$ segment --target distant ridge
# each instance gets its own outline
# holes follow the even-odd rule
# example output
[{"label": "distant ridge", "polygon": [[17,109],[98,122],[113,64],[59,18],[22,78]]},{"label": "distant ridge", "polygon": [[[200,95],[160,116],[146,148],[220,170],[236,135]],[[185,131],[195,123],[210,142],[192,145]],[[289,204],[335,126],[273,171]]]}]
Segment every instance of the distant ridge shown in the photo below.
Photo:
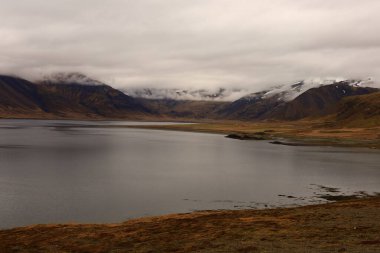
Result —
[{"label": "distant ridge", "polygon": [[185,89],[163,88],[133,88],[125,90],[125,93],[131,96],[138,98],[151,99],[155,100],[159,99],[174,100],[178,100],[182,101],[186,100],[195,101],[232,101],[240,98],[250,92],[245,89],[229,89],[225,88],[209,89]]},{"label": "distant ridge", "polygon": [[262,98],[268,98],[274,96],[283,101],[290,101],[310,89],[342,82],[345,82],[352,86],[365,87],[369,87],[374,84],[370,78],[366,80],[349,80],[342,78],[313,78],[293,83],[277,85],[264,90],[252,92],[252,89],[247,88],[243,89],[239,88],[227,88],[205,89],[190,89],[168,88],[131,88],[123,90],[126,94],[135,97],[155,100],[159,99],[176,100],[209,101],[215,101],[232,102],[243,98],[247,100],[256,99],[258,95]]}]

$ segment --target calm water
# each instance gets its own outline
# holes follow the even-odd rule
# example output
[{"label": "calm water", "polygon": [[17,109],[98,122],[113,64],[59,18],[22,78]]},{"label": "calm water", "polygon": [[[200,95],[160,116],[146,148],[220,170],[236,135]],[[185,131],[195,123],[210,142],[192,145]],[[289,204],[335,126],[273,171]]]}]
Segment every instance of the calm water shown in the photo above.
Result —
[{"label": "calm water", "polygon": [[[322,147],[298,147],[275,145],[262,141],[243,141],[224,138],[222,135],[123,128],[122,125],[137,124],[133,122],[90,122],[14,120],[0,120],[0,227],[4,228],[31,224],[73,222],[90,223],[119,222],[129,218],[206,209],[262,207],[276,205],[303,203],[301,199],[288,199],[277,195],[282,194],[303,197],[312,196],[316,190],[315,184],[338,187],[347,192],[362,190],[370,192],[380,191],[380,152],[367,149],[353,149]],[[108,125],[117,125],[121,127],[106,128]]]}]

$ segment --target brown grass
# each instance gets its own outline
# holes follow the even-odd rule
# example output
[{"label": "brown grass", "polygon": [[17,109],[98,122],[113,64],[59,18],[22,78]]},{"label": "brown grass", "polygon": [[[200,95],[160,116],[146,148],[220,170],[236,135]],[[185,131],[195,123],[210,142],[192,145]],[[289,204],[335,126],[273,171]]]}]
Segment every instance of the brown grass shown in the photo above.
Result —
[{"label": "brown grass", "polygon": [[179,214],[131,220],[120,224],[96,225],[77,225],[73,224],[61,225],[43,225],[26,227],[0,231],[0,245],[2,253],[15,252],[285,252],[380,252],[380,197],[346,201],[336,203],[302,207],[261,210],[219,211],[208,211],[185,214]]}]

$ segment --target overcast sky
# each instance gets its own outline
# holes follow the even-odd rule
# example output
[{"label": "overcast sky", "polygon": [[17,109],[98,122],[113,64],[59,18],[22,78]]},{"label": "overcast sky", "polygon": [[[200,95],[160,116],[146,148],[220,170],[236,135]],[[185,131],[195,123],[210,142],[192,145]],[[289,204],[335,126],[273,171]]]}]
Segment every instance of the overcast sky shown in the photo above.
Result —
[{"label": "overcast sky", "polygon": [[267,86],[290,82],[312,77],[374,78],[380,81],[380,0],[374,0],[168,0],[4,0],[0,0],[0,72],[7,74],[11,73],[33,78],[56,71],[79,71],[104,81],[116,87],[190,87],[201,88],[224,87],[245,87],[259,89]]}]

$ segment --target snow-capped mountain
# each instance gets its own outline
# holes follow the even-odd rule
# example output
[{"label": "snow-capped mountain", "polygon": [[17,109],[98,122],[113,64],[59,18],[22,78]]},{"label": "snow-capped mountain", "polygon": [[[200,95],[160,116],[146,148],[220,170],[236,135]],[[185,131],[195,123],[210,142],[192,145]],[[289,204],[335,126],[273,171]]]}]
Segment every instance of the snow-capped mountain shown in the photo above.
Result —
[{"label": "snow-capped mountain", "polygon": [[308,79],[291,84],[279,85],[263,91],[252,93],[241,98],[249,101],[253,100],[270,98],[275,97],[279,100],[286,102],[291,101],[308,90],[310,89],[333,84],[336,83],[345,82],[351,86],[371,87],[374,83],[370,78],[366,80],[348,80],[343,78],[327,79],[316,78],[312,79]]},{"label": "snow-capped mountain", "polygon": [[343,98],[351,96],[364,95],[369,93],[378,91],[378,89],[367,87],[370,81],[352,80],[305,80],[294,84],[278,86],[267,90],[250,94],[227,105],[220,110],[221,114],[224,118],[253,120],[262,119],[270,119],[293,120],[309,117],[318,117],[336,113],[339,103]]},{"label": "snow-capped mountain", "polygon": [[185,100],[191,100],[198,101],[202,100],[207,101],[233,101],[242,97],[250,93],[248,89],[228,89],[224,88],[212,89],[171,89],[149,88],[144,88],[140,89],[136,88],[134,89],[129,89],[125,91],[126,94],[135,97],[150,99],[162,99]]},{"label": "snow-capped mountain", "polygon": [[55,73],[50,75],[44,76],[40,82],[44,83],[65,84],[78,84],[83,85],[94,86],[105,85],[105,84],[101,82],[91,78],[81,73],[75,72],[67,72],[69,73],[63,72],[58,72],[60,73]]}]

